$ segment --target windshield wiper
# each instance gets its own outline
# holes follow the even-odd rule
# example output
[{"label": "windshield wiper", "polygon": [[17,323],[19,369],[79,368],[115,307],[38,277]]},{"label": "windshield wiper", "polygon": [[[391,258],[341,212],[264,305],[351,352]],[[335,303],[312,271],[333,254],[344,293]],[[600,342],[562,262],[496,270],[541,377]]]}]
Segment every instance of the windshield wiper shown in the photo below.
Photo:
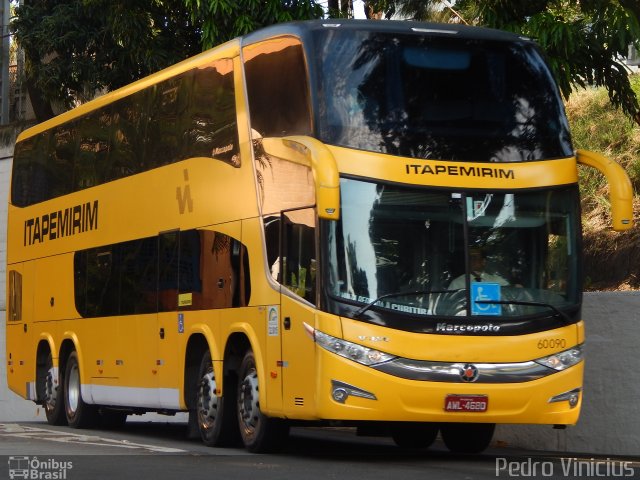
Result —
[{"label": "windshield wiper", "polygon": [[452,290],[423,290],[415,291],[397,292],[385,294],[378,297],[372,301],[355,311],[352,318],[358,317],[367,311],[371,308],[377,303],[384,299],[394,297],[409,296],[426,295],[435,294],[456,292],[462,289],[454,289]]},{"label": "windshield wiper", "polygon": [[473,302],[479,304],[511,305],[533,306],[544,307],[548,308],[553,312],[555,316],[563,320],[567,324],[573,323],[571,319],[568,314],[562,311],[556,307],[550,304],[541,302],[524,301],[508,300],[478,300]]}]

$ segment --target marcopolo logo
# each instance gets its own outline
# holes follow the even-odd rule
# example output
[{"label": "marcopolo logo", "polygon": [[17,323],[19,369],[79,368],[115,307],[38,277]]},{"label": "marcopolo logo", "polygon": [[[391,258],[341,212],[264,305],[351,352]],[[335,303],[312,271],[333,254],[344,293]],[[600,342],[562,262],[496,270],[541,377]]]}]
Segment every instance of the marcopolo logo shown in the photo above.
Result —
[{"label": "marcopolo logo", "polygon": [[501,328],[499,325],[490,324],[457,324],[441,323],[437,323],[436,328],[436,333],[440,332],[447,333],[476,333],[495,332],[499,332]]},{"label": "marcopolo logo", "polygon": [[16,479],[45,480],[64,480],[69,478],[67,472],[73,468],[72,461],[62,461],[51,458],[41,459],[37,457],[19,456],[10,456],[8,460],[9,477],[11,480]]}]

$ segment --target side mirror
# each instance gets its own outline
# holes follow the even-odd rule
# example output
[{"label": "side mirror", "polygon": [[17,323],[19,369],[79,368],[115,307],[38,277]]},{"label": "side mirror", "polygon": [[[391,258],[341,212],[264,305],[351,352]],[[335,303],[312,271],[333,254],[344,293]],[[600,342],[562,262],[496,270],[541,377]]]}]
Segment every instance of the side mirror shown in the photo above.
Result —
[{"label": "side mirror", "polygon": [[327,147],[319,140],[306,136],[290,136],[282,138],[263,138],[263,147],[267,153],[284,159],[310,167],[314,178],[317,211],[319,218],[337,221],[340,217],[340,195],[339,174],[335,159]]},{"label": "side mirror", "polygon": [[597,153],[585,150],[577,150],[576,154],[577,160],[580,164],[586,165],[595,168],[605,175],[609,185],[610,191],[609,198],[611,206],[612,220],[612,228],[617,231],[625,231],[630,229],[633,225],[633,189],[629,178],[625,170],[616,162],[604,156]]}]

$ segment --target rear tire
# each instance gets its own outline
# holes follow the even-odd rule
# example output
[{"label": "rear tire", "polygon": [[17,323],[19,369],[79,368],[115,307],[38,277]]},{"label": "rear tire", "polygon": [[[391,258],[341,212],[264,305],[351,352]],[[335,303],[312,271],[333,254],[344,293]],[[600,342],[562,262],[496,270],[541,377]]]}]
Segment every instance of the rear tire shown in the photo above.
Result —
[{"label": "rear tire", "polygon": [[49,353],[46,366],[46,376],[41,379],[44,385],[42,390],[44,395],[42,400],[47,420],[50,425],[66,425],[67,421],[65,413],[63,390],[63,378],[60,374],[59,369],[53,367],[53,362],[51,353]]},{"label": "rear tire", "polygon": [[391,428],[391,435],[396,445],[403,448],[422,449],[430,447],[435,440],[438,434],[439,428],[438,424],[431,423],[407,422],[395,423]]},{"label": "rear tire", "polygon": [[441,425],[440,429],[443,441],[449,450],[455,453],[475,454],[480,453],[486,449],[490,444],[495,430],[495,424],[451,423],[446,423]]},{"label": "rear tire", "polygon": [[64,382],[64,392],[66,420],[69,426],[73,428],[88,428],[96,424],[98,417],[98,411],[95,405],[86,404],[82,399],[81,390],[80,369],[78,359],[77,352],[73,351],[68,357],[65,371]]},{"label": "rear tire", "polygon": [[218,385],[212,363],[211,355],[208,350],[203,356],[200,365],[196,390],[196,412],[199,433],[204,444],[211,447],[226,446],[234,446],[240,443],[240,438],[237,424],[234,413],[235,407],[236,384],[230,376],[225,379],[225,396],[218,396]]},{"label": "rear tire", "polygon": [[237,399],[237,415],[241,438],[247,450],[254,453],[274,452],[280,450],[284,445],[288,436],[289,426],[286,421],[265,416],[260,409],[260,396],[257,371],[253,352],[248,349],[240,365]]}]

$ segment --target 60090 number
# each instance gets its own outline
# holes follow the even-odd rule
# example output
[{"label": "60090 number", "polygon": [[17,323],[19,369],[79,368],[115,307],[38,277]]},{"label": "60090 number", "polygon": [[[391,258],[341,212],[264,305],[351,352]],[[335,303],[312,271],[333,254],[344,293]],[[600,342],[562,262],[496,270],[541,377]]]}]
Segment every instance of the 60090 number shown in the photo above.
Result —
[{"label": "60090 number", "polygon": [[566,348],[566,339],[562,338],[552,338],[550,339],[543,339],[538,342],[537,347],[539,349],[545,349]]}]

